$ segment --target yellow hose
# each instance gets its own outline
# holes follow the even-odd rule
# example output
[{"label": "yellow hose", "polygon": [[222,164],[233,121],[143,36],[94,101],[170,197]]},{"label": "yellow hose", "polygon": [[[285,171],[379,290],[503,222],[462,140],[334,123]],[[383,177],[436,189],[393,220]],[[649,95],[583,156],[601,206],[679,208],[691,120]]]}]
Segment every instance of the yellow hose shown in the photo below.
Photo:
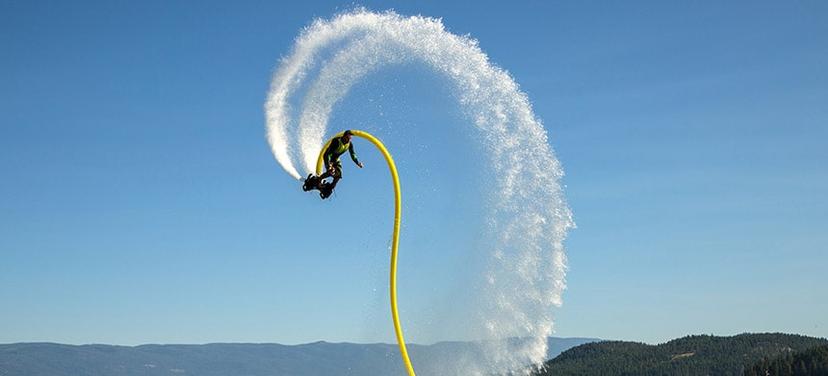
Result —
[{"label": "yellow hose", "polygon": [[[391,155],[385,147],[382,142],[367,132],[356,130],[351,130],[353,135],[369,140],[372,143],[381,151],[388,165],[393,181],[395,196],[395,208],[390,269],[390,299],[392,316],[395,332],[401,355],[407,370],[409,376],[415,376],[414,370],[408,355],[399,318],[397,305],[396,282],[397,257],[398,253],[399,234],[401,219],[401,192],[398,174],[395,164]],[[316,174],[321,175],[322,171],[324,154],[334,138],[342,136],[342,131],[326,142],[319,154],[316,167]]]}]

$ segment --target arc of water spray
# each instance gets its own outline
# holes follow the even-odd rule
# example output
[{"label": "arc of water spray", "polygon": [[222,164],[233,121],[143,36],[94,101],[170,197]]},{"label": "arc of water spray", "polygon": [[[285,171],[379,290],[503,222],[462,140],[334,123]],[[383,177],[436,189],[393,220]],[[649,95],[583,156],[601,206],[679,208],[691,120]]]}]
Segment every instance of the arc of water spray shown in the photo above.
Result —
[{"label": "arc of water spray", "polygon": [[[395,196],[394,215],[394,222],[392,240],[390,268],[390,300],[393,323],[396,336],[402,359],[410,376],[415,376],[414,370],[409,357],[405,343],[400,321],[397,305],[396,278],[397,260],[400,228],[401,220],[401,188],[396,166],[390,153],[381,141],[366,131],[352,130],[353,135],[366,139],[376,146],[384,156],[390,171],[393,183]],[[334,138],[342,136],[344,132],[340,132],[326,142],[324,146],[321,150],[317,158],[316,169],[317,176],[322,174],[323,158],[324,154]]]},{"label": "arc of water spray", "polygon": [[[357,9],[326,20],[316,20],[301,32],[290,55],[283,58],[273,78],[265,105],[268,141],[279,164],[295,179],[301,179],[300,170],[311,172],[333,111],[355,84],[382,68],[403,63],[422,64],[451,84],[459,106],[472,129],[480,133],[494,179],[485,189],[493,199],[488,201],[486,223],[493,240],[487,244],[488,262],[483,273],[485,288],[478,290],[481,298],[473,324],[492,345],[485,348],[485,355],[491,367],[463,369],[464,376],[514,372],[530,364],[542,364],[547,348],[546,337],[553,332],[552,308],[560,305],[565,284],[566,260],[563,244],[567,231],[575,225],[560,183],[563,171],[550,146],[544,126],[534,113],[530,102],[509,73],[493,64],[474,39],[449,32],[440,20],[421,16],[404,17],[391,11],[379,13]],[[510,337],[529,338],[525,343],[515,344],[505,340]]]}]

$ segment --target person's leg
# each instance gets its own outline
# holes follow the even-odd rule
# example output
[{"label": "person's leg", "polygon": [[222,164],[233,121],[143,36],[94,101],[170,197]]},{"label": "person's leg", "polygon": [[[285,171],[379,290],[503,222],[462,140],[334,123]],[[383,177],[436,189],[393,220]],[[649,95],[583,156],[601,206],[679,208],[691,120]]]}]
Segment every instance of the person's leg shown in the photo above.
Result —
[{"label": "person's leg", "polygon": [[341,178],[341,164],[336,163],[332,170],[327,173],[327,175],[334,177],[330,183],[321,182],[319,187],[320,193],[320,198],[324,199],[328,198],[332,193],[336,185]]},{"label": "person's leg", "polygon": [[336,163],[332,172],[331,176],[333,176],[333,180],[330,187],[332,189],[334,189],[339,180],[342,178],[342,167],[340,163]]},{"label": "person's leg", "polygon": [[[337,164],[334,164],[334,169],[326,169],[326,170],[323,174],[319,176],[318,180],[317,187],[321,187],[324,183],[326,178],[333,176],[336,177],[337,175],[337,168],[338,170]],[[341,166],[341,164],[338,165]]]}]

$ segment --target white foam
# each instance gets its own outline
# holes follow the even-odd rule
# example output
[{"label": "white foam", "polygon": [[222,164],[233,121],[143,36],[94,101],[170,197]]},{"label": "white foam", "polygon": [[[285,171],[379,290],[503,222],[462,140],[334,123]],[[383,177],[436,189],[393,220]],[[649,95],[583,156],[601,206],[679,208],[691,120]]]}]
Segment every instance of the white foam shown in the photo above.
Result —
[{"label": "white foam", "polygon": [[[474,130],[481,133],[497,181],[490,193],[494,198],[488,213],[489,230],[496,238],[488,252],[490,260],[481,300],[485,302],[478,319],[487,332],[481,334],[487,341],[487,370],[465,369],[464,375],[522,370],[527,364],[540,364],[546,355],[546,339],[553,331],[552,309],[561,304],[561,295],[565,287],[566,259],[562,243],[573,222],[559,183],[563,172],[548,143],[546,131],[534,114],[527,97],[507,72],[491,64],[474,39],[448,33],[440,20],[420,16],[404,17],[392,12],[377,13],[356,9],[329,20],[318,20],[300,33],[291,55],[284,59],[274,76],[266,104],[267,136],[275,157],[288,174],[296,178],[301,176],[292,161],[300,159],[306,172],[314,171],[316,157],[322,145],[333,106],[344,98],[354,84],[379,68],[393,64],[418,63],[427,66],[451,83],[459,99],[459,105]],[[289,100],[299,92],[299,87],[305,89],[301,107],[292,117]],[[509,337],[529,338],[522,341],[504,341]],[[319,55],[328,49],[331,55],[322,60]]]}]

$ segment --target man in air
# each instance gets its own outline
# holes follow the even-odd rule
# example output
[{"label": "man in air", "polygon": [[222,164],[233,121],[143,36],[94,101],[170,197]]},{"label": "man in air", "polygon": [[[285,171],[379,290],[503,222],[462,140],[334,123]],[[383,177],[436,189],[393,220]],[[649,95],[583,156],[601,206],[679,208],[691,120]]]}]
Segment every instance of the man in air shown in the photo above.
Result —
[{"label": "man in air", "polygon": [[[307,191],[315,188],[320,191],[320,197],[324,199],[330,196],[337,183],[342,177],[342,165],[340,159],[341,155],[348,151],[352,160],[359,168],[363,168],[363,164],[359,161],[351,143],[352,133],[350,130],[346,130],[340,137],[337,137],[332,140],[323,157],[326,168],[326,172],[318,177],[314,177],[311,173],[305,181],[303,189]],[[324,180],[329,177],[333,177],[332,183]]]}]

